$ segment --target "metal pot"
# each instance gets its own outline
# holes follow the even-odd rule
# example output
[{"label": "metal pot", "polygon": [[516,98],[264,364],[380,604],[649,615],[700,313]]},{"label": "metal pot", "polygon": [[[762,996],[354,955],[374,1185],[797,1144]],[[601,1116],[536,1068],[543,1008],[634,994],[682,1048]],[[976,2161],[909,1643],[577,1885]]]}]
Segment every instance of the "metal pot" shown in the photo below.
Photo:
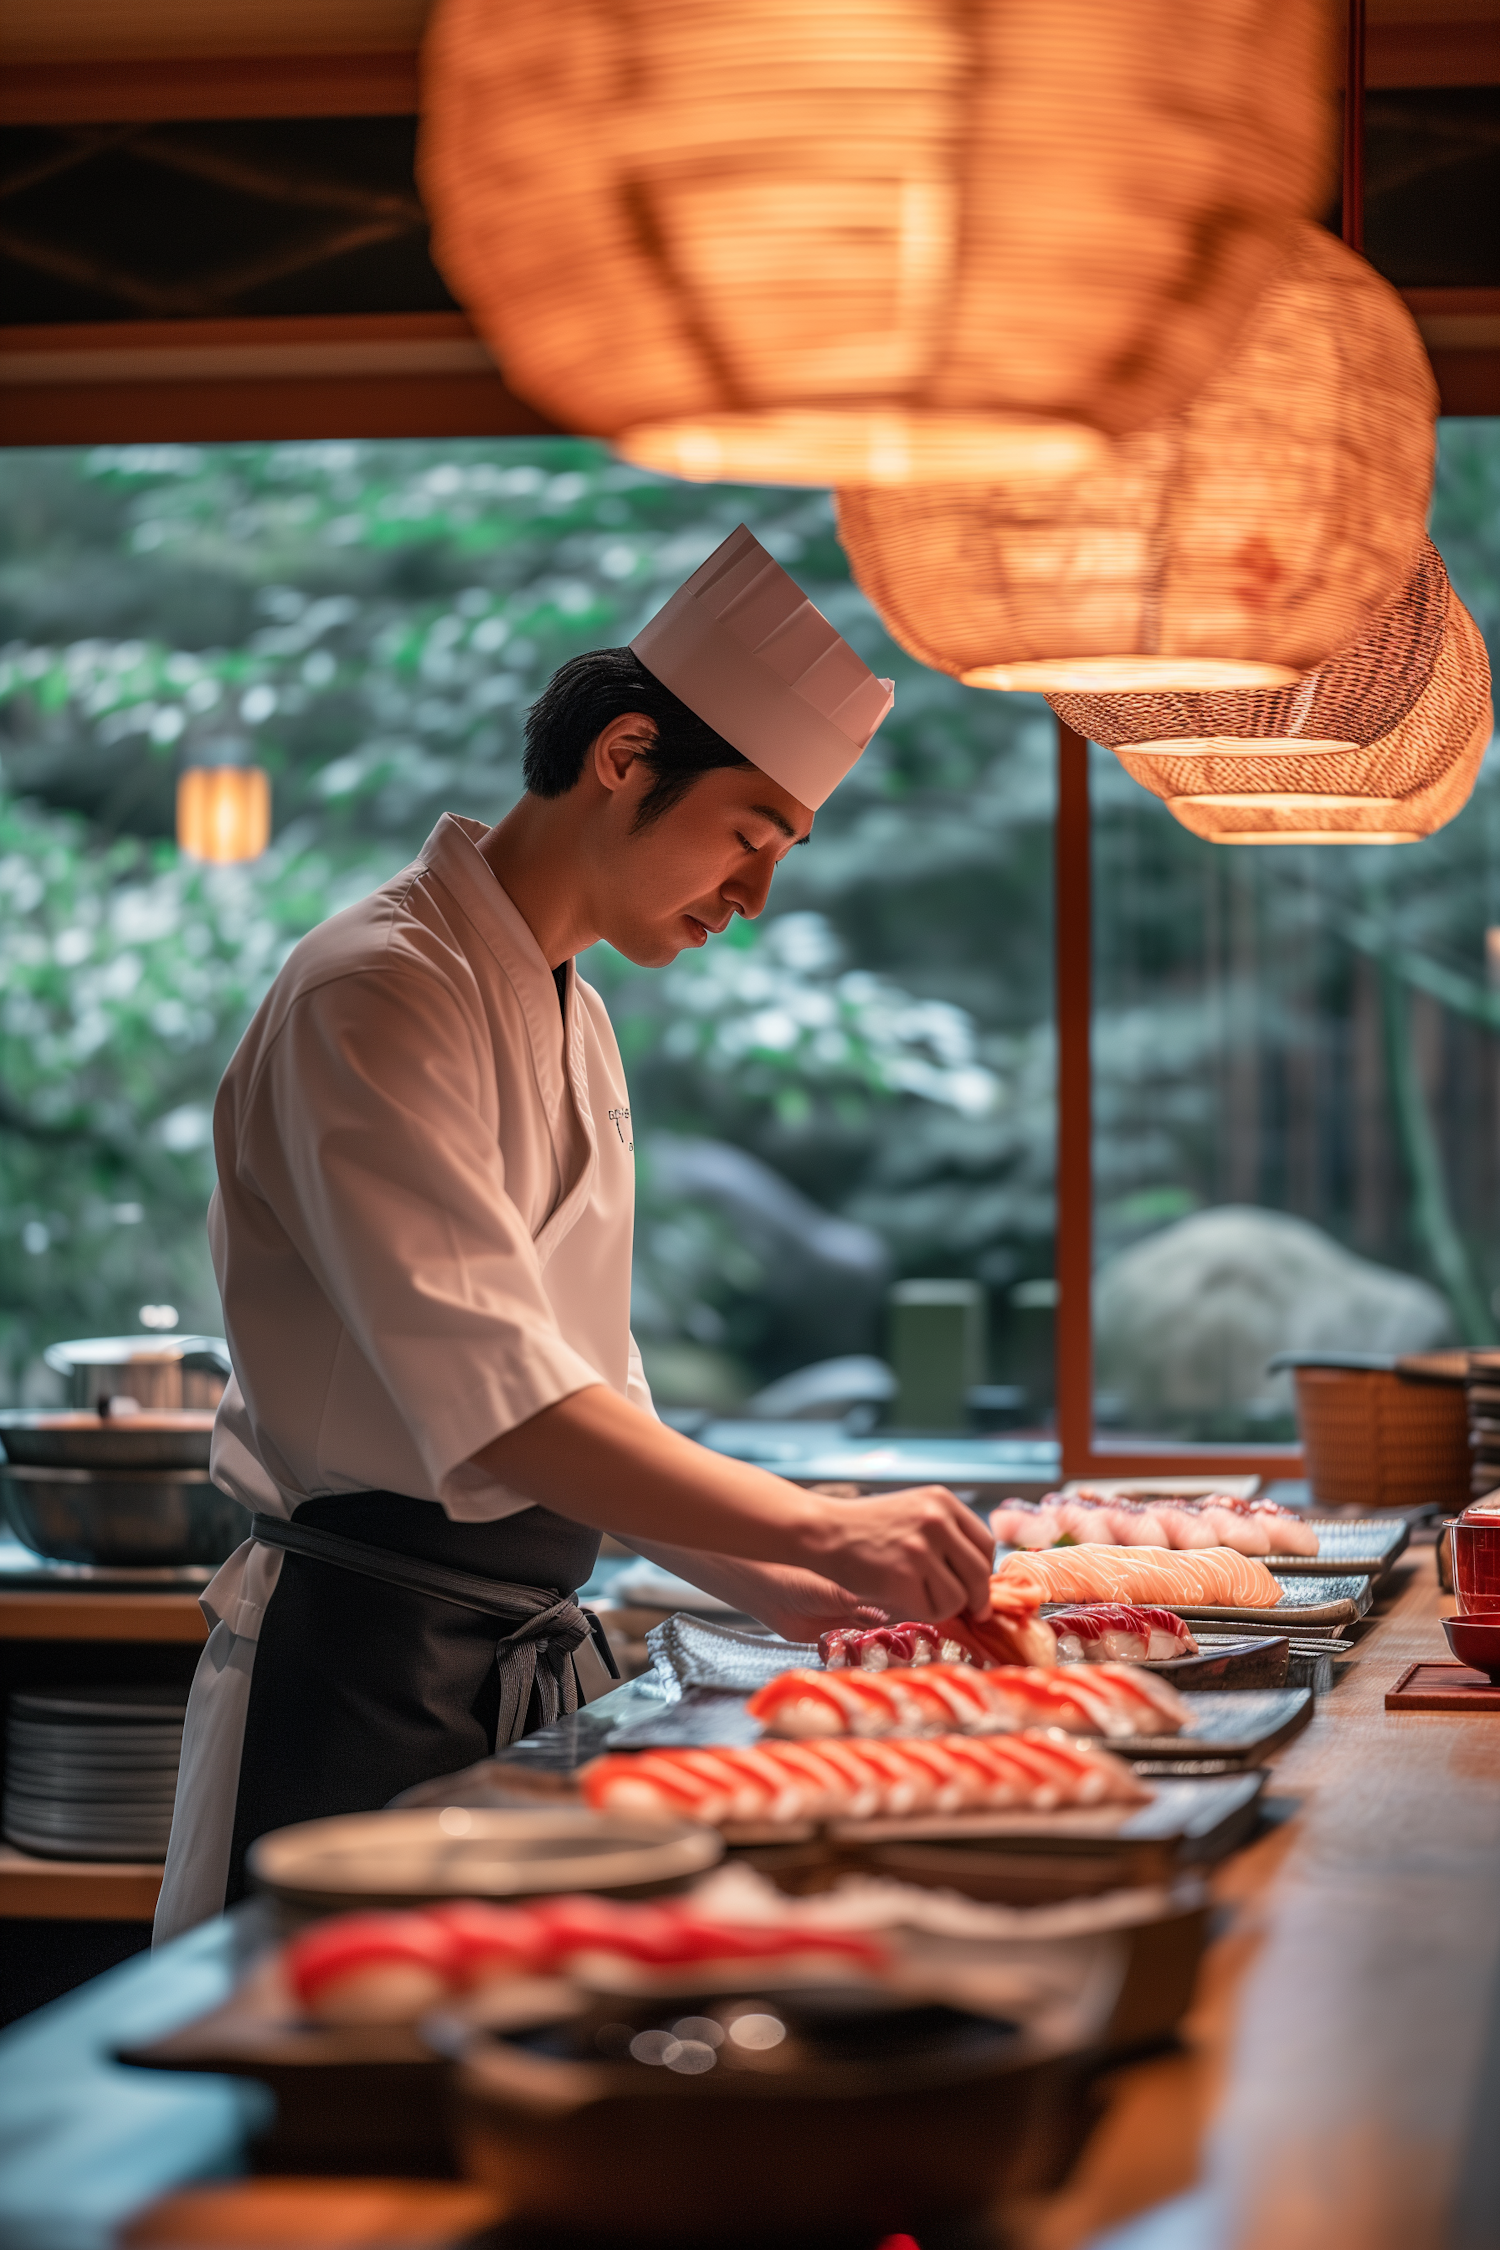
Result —
[{"label": "metal pot", "polygon": [[104,1415],[84,1410],[41,1410],[13,1409],[0,1412],[0,1458],[20,1467],[208,1469],[215,1414],[205,1408]]},{"label": "metal pot", "polygon": [[9,1521],[22,1542],[38,1554],[62,1561],[129,1568],[221,1563],[249,1533],[249,1513],[196,1469],[101,1469],[19,1466],[12,1463],[0,1471],[0,1487]]},{"label": "metal pot", "polygon": [[68,1404],[98,1410],[101,1401],[123,1396],[134,1398],[142,1409],[215,1408],[232,1370],[225,1339],[199,1335],[139,1335],[59,1342],[47,1347],[43,1356],[49,1368],[63,1376],[68,1386]]}]

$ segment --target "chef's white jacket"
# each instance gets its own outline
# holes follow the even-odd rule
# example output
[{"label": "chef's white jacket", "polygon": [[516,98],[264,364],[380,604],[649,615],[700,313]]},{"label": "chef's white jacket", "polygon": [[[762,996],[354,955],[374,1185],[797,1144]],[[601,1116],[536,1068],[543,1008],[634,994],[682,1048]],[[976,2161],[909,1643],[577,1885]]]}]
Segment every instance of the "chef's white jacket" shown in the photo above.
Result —
[{"label": "chef's white jacket", "polygon": [[[651,1401],[628,1325],[635,1169],[629,1102],[617,1045],[601,998],[570,969],[562,1017],[555,979],[528,926],[476,849],[483,825],[445,814],[414,864],[298,945],[236,1049],[213,1116],[218,1180],[208,1227],[235,1374],[215,1422],[212,1477],[252,1510],[286,1516],[311,1496],[385,1489],[440,1503],[456,1521],[491,1521],[531,1504],[478,1469],[474,1453],[549,1405],[601,1380],[649,1411]],[[219,1571],[201,1600],[211,1634],[194,1680],[156,1937],[174,1936],[222,1907],[255,1642],[281,1567],[282,1552],[248,1539]]]}]

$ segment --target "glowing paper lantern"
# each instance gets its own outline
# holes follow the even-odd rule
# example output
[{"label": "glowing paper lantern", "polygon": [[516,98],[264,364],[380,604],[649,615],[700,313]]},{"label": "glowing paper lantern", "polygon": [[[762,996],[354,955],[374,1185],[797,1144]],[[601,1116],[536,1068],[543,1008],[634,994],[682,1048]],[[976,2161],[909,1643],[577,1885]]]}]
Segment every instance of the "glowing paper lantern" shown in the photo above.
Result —
[{"label": "glowing paper lantern", "polygon": [[224,765],[186,768],[178,779],[176,810],[178,847],[197,859],[222,863],[253,860],[265,850],[270,838],[271,796],[269,773],[261,767]]},{"label": "glowing paper lantern", "polygon": [[1306,227],[1218,372],[1180,415],[1116,442],[1106,467],[1039,482],[841,490],[838,527],[857,579],[895,638],[917,658],[977,686],[1054,691],[1259,688],[1289,684],[1364,629],[1407,579],[1422,541],[1433,466],[1436,391],[1420,338],[1400,298],[1370,267],[1321,228]]},{"label": "glowing paper lantern", "polygon": [[1418,840],[1453,819],[1472,793],[1493,728],[1490,673],[1484,642],[1464,605],[1449,588],[1445,630],[1426,684],[1396,724],[1367,743],[1318,741],[1164,740],[1117,748],[1116,755],[1134,778],[1166,801],[1175,818],[1198,835],[1219,843],[1393,843]]},{"label": "glowing paper lantern", "polygon": [[812,482],[1059,472],[1094,454],[1086,429],[1125,431],[1172,412],[1201,386],[1327,184],[1327,22],[1313,0],[967,0],[634,0],[629,9],[587,0],[441,0],[425,45],[420,174],[437,260],[519,392],[567,428],[610,436],[630,460],[690,477]]}]

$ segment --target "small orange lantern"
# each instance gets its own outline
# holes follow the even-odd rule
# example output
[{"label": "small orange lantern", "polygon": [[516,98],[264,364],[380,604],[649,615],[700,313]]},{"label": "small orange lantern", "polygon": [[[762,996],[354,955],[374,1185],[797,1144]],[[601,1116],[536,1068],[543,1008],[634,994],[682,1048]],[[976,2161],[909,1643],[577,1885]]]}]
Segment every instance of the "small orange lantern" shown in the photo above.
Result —
[{"label": "small orange lantern", "polygon": [[570,430],[607,435],[632,462],[685,477],[804,483],[1056,475],[1098,455],[1097,433],[1135,429],[1184,405],[1213,370],[1285,251],[1292,227],[1321,207],[1330,157],[1328,24],[1315,0],[942,0],[633,0],[629,8],[585,0],[440,0],[424,49],[420,177],[438,262],[518,392]]},{"label": "small orange lantern", "polygon": [[1290,685],[1365,628],[1408,579],[1421,546],[1433,472],[1436,390],[1416,326],[1393,288],[1323,228],[1307,226],[1215,376],[1179,415],[1116,442],[1107,465],[1050,483],[841,489],[838,527],[856,578],[895,638],[914,656],[977,687],[1068,692],[1225,690]]},{"label": "small orange lantern", "polygon": [[271,790],[269,772],[258,766],[219,765],[185,768],[178,780],[176,809],[178,847],[196,859],[219,863],[250,861],[260,856],[269,844],[271,825]]}]

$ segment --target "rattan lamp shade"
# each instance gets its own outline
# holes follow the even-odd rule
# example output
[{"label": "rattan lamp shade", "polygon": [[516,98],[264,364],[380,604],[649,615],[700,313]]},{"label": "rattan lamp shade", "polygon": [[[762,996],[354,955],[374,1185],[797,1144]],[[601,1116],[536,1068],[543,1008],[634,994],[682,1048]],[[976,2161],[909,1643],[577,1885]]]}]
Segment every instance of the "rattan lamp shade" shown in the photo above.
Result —
[{"label": "rattan lamp shade", "polygon": [[1417,840],[1445,825],[1462,809],[1473,789],[1493,730],[1490,672],[1483,640],[1471,616],[1450,588],[1444,637],[1427,685],[1395,727],[1367,744],[1303,743],[1279,753],[1273,746],[1224,737],[1188,745],[1165,741],[1120,748],[1116,753],[1129,773],[1166,802],[1180,823],[1209,840],[1222,843],[1393,843]]},{"label": "rattan lamp shade", "polygon": [[1081,735],[1115,751],[1150,745],[1186,760],[1214,755],[1231,741],[1243,776],[1259,773],[1268,787],[1287,770],[1283,758],[1364,746],[1396,726],[1424,691],[1441,651],[1448,613],[1449,580],[1437,548],[1424,536],[1413,572],[1399,594],[1379,612],[1368,629],[1295,684],[1275,689],[1200,693],[1053,694],[1049,699],[1060,718]]},{"label": "rattan lamp shade", "polygon": [[821,482],[1059,471],[1094,455],[1085,429],[1130,430],[1172,412],[1201,386],[1328,184],[1327,24],[1314,0],[945,0],[635,0],[627,9],[589,0],[441,0],[425,46],[420,176],[438,262],[520,393],[568,429],[611,436],[631,460],[689,477]]},{"label": "rattan lamp shade", "polygon": [[1436,391],[1418,332],[1395,291],[1324,229],[1307,226],[1218,372],[1181,415],[1115,443],[1107,467],[1039,483],[840,490],[839,532],[858,581],[896,639],[916,657],[975,686],[1064,692],[1231,689],[1289,685],[1369,625],[1408,579],[1421,546],[1432,477]]}]

